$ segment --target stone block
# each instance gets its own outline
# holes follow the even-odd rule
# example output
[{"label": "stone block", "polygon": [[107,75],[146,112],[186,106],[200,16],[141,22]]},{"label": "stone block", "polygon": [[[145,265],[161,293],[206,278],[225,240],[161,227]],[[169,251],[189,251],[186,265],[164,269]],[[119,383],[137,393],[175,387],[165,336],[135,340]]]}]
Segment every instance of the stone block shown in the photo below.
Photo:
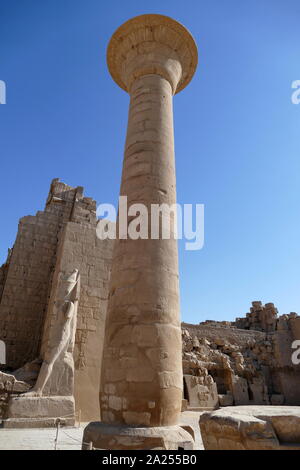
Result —
[{"label": "stone block", "polygon": [[218,395],[219,401],[219,405],[222,407],[232,406],[233,404],[233,397],[231,393],[226,393],[228,394],[220,394]]},{"label": "stone block", "polygon": [[85,450],[98,449],[125,450],[179,450],[177,449],[193,450],[194,446],[194,439],[188,431],[179,426],[159,427],[122,426],[107,424],[99,422],[92,422],[86,427],[84,431],[82,448]]},{"label": "stone block", "polygon": [[297,446],[300,450],[300,407],[270,406],[238,406],[223,408],[217,411],[209,413],[203,413],[200,418],[200,427],[205,450],[282,450]]},{"label": "stone block", "polygon": [[75,402],[73,397],[63,397],[59,396],[43,397],[29,397],[24,396],[20,397],[11,397],[7,411],[8,418],[3,424],[4,427],[32,427],[55,426],[57,418],[62,419],[62,423],[66,423],[69,425],[75,425]]}]

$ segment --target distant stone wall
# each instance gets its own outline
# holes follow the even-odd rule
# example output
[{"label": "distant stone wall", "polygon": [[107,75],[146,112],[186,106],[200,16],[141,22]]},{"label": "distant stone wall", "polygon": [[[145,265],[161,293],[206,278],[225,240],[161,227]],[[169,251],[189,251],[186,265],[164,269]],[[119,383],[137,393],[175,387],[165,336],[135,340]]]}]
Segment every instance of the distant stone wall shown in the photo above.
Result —
[{"label": "distant stone wall", "polygon": [[2,296],[6,280],[7,274],[8,271],[10,258],[11,250],[9,250],[9,254],[7,259],[5,263],[0,267],[0,304],[1,302]]},{"label": "distant stone wall", "polygon": [[265,338],[265,334],[264,332],[248,330],[242,330],[238,329],[219,326],[207,326],[206,324],[194,325],[195,324],[182,323],[182,328],[186,328],[194,335],[206,338],[213,341],[215,337],[216,338],[222,338],[227,341],[231,343],[236,345],[253,344],[258,340]]},{"label": "distant stone wall", "polygon": [[[96,201],[84,196],[82,187],[73,188],[55,179],[51,185],[45,209],[34,216],[23,217],[20,221],[16,241],[5,263],[0,269],[0,339],[6,342],[6,368],[27,383],[28,372],[33,368],[36,376],[47,347],[51,331],[55,322],[53,305],[58,274],[79,270],[81,282],[74,356],[75,368],[75,400],[77,413],[81,412],[81,421],[91,421],[99,418],[99,389],[103,342],[113,244],[111,240],[100,241],[96,235]],[[184,398],[191,408],[215,408],[220,405],[275,404],[300,405],[300,366],[291,363],[292,350],[291,345],[294,340],[300,340],[300,317],[294,313],[277,317],[277,310],[272,303],[264,305],[260,302],[253,302],[249,313],[235,322],[207,321],[198,325],[182,323],[183,345]],[[17,367],[22,369],[16,373]]]},{"label": "distant stone wall", "polygon": [[[57,257],[57,263],[53,281],[53,288],[55,292],[55,281],[59,272],[70,272],[74,269],[79,269],[81,286],[77,322],[76,338],[74,355],[75,369],[75,397],[76,411],[81,414],[81,419],[87,421],[98,419],[100,415],[99,400],[100,369],[101,365],[104,331],[108,293],[108,284],[110,273],[110,263],[113,245],[110,240],[100,241],[96,236],[96,224],[84,225],[68,221],[61,235]],[[52,317],[52,300],[50,296],[41,351],[41,356],[44,353],[51,328],[55,321]]]},{"label": "distant stone wall", "polygon": [[[51,285],[51,281],[56,262],[56,252],[60,231],[66,222],[74,218],[76,206],[81,206],[79,199],[83,199],[81,187],[74,189],[56,179],[52,182],[46,205],[45,211],[40,211],[34,216],[27,216],[20,219],[17,237],[12,251],[3,289],[0,306],[0,337],[5,341],[7,350],[7,367],[12,370],[36,358],[38,354]],[[78,207],[78,218],[82,217],[82,208]]]},{"label": "distant stone wall", "polygon": [[57,217],[50,213],[39,213],[35,216],[28,216],[20,220],[18,233],[12,254],[0,306],[0,326],[1,338],[5,341],[7,349],[7,366],[13,370],[34,359],[38,353],[39,344],[47,302],[49,283],[54,265],[59,226]]},{"label": "distant stone wall", "polygon": [[[235,322],[229,323],[208,321],[197,325],[182,323],[183,337],[183,367],[186,384],[191,383],[189,376],[197,377],[198,389],[189,390],[185,387],[186,394],[185,398],[194,409],[195,407],[195,395],[198,394],[198,408],[210,407],[215,400],[215,393],[210,380],[216,383],[220,406],[260,404],[289,405],[300,405],[300,365],[292,364],[292,344],[294,340],[300,340],[300,317],[294,313],[277,317],[277,310],[272,303],[264,306],[259,302],[254,302],[249,315],[245,318],[240,318]],[[245,329],[240,329],[236,327],[244,325]]]},{"label": "distant stone wall", "polygon": [[104,328],[113,242],[111,240],[101,241],[96,236],[96,203],[92,198],[84,197],[82,187],[73,188],[56,179],[52,181],[44,212],[40,211],[34,216],[23,217],[20,221],[16,240],[8,262],[0,268],[0,339],[5,341],[7,349],[7,360],[6,369],[13,371],[38,358],[43,358],[51,329],[55,322],[53,315],[53,293],[56,287],[56,277],[59,272],[70,272],[77,267],[81,277],[81,287],[75,349],[75,392],[76,410],[81,412],[81,419],[87,421],[99,418],[99,387]]},{"label": "distant stone wall", "polygon": [[284,315],[280,317],[277,326],[277,328],[273,335],[273,345],[274,343],[273,353],[275,365],[272,371],[273,383],[276,388],[285,398],[285,404],[292,405],[300,405],[300,365],[296,365],[291,362],[291,356],[293,351],[291,348],[292,343],[296,340],[300,340],[300,317],[295,317],[294,313],[291,315]]},{"label": "distant stone wall", "polygon": [[273,303],[268,303],[264,305],[259,301],[253,301],[250,310],[250,312],[246,314],[246,317],[241,318],[237,318],[235,322],[232,324],[241,329],[258,330],[258,331],[271,332],[276,330],[277,318],[278,311],[275,307]]}]

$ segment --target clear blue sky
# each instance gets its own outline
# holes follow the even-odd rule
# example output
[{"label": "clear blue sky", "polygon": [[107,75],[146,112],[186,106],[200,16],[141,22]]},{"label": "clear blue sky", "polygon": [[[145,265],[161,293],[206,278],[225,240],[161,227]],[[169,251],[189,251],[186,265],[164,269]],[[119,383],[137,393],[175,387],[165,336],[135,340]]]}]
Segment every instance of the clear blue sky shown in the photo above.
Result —
[{"label": "clear blue sky", "polygon": [[1,226],[0,262],[5,261],[7,249],[14,243],[19,218],[43,209],[51,178],[57,177],[71,185],[84,185],[86,195],[94,197],[98,202],[117,202],[118,195],[129,98],[111,79],[106,66],[106,48],[113,31],[130,17],[145,13],[158,13],[170,16],[184,24],[194,34],[199,50],[199,65],[192,83],[174,98],[178,203],[205,203],[205,247],[199,252],[186,252],[180,242],[180,263],[182,319],[195,323],[209,319],[230,320],[247,312],[252,300],[273,301],[282,313],[300,310],[300,220],[299,216],[300,198],[300,107],[291,103],[291,82],[300,78],[300,0],[171,0],[144,2],[133,0],[0,0],[0,79],[7,83],[7,104],[0,107],[1,190],[0,194]]}]

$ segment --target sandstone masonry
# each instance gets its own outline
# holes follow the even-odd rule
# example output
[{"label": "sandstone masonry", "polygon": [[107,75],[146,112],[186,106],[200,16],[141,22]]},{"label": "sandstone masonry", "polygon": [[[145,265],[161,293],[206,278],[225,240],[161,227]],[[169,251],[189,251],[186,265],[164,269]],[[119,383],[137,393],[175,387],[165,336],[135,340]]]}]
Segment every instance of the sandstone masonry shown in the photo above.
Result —
[{"label": "sandstone masonry", "polygon": [[278,312],[273,303],[264,305],[260,302],[253,302],[250,312],[243,318],[239,318],[234,322],[221,322],[207,321],[198,325],[182,324],[183,342],[184,400],[184,406],[194,409],[212,409],[220,406],[241,405],[300,405],[300,366],[292,363],[292,343],[300,338],[300,316],[294,313],[278,317]]},{"label": "sandstone masonry", "polygon": [[88,420],[98,418],[99,414],[98,398],[100,369],[99,357],[101,361],[111,256],[112,250],[112,241],[101,241],[96,236],[96,202],[92,199],[84,196],[82,187],[73,188],[54,178],[51,185],[45,209],[34,216],[26,216],[20,220],[17,238],[6,262],[0,269],[0,338],[6,342],[7,351],[6,370],[13,371],[23,368],[17,375],[23,377],[28,377],[36,367],[32,362],[42,357],[53,322],[51,316],[51,293],[54,288],[53,276],[56,271],[69,271],[77,267],[81,276],[81,287],[74,356],[75,364],[75,394],[76,410],[81,412],[81,418]]},{"label": "sandstone masonry", "polygon": [[[7,374],[0,375],[0,417],[4,416],[11,393],[21,393],[32,387],[35,383],[55,320],[53,307],[58,272],[71,272],[76,266],[81,276],[81,283],[74,354],[75,372],[75,385],[74,390],[76,411],[81,413],[81,420],[100,419],[99,398],[100,372],[104,334],[113,241],[101,241],[96,236],[96,201],[83,196],[83,187],[73,188],[56,179],[52,181],[44,212],[38,212],[36,216],[25,216],[20,221],[16,241],[0,271],[0,338],[7,344],[7,364],[0,369]],[[233,322],[219,322],[208,320],[198,325],[182,323],[184,387],[183,398],[184,409],[204,410],[233,405],[300,405],[300,366],[291,362],[293,340],[300,340],[300,317],[295,313],[278,316],[278,311],[272,303],[264,305],[256,301],[252,305],[249,313]],[[114,407],[119,407],[119,402],[111,397],[110,403]],[[122,373],[116,368],[114,374]]]}]

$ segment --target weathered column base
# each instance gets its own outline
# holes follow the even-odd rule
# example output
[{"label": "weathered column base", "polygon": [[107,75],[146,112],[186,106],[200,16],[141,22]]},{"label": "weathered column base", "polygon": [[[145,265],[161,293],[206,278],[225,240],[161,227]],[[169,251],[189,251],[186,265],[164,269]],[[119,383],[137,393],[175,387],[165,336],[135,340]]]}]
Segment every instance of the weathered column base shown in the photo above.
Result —
[{"label": "weathered column base", "polygon": [[52,427],[56,426],[58,418],[61,426],[75,426],[75,405],[74,398],[70,396],[31,397],[21,396],[19,397],[12,397],[9,402],[8,408],[3,425],[4,428],[29,428]]},{"label": "weathered column base", "polygon": [[102,450],[174,450],[182,449],[189,450],[194,450],[194,440],[191,433],[179,426],[153,427],[136,427],[130,426],[114,425],[98,422],[91,422],[84,430],[82,449],[87,450],[97,449]]}]

